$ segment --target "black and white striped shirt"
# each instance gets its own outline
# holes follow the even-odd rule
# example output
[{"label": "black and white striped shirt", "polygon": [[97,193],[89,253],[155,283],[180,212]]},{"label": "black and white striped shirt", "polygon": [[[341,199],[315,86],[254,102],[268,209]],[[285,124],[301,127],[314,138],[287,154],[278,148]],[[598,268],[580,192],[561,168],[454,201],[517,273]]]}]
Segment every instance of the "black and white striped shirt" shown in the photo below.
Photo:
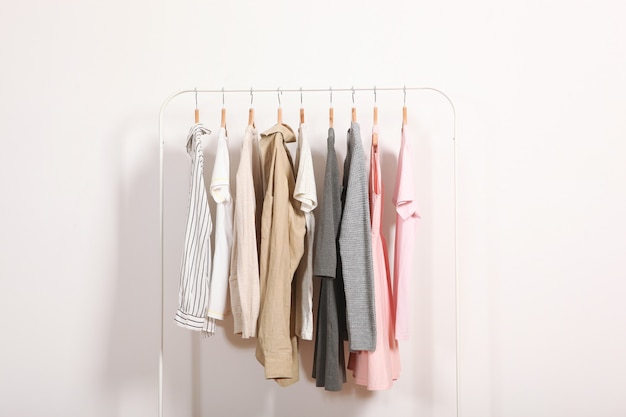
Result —
[{"label": "black and white striped shirt", "polygon": [[202,137],[207,136],[211,133],[204,125],[197,123],[192,126],[189,132],[187,144],[187,151],[191,158],[191,180],[188,204],[188,212],[185,237],[185,245],[182,260],[179,293],[179,306],[175,316],[175,322],[182,327],[198,331],[204,331],[211,335],[215,330],[215,319],[207,317],[211,267],[211,243],[210,238],[212,230],[211,215],[203,175],[204,161],[202,147]]}]

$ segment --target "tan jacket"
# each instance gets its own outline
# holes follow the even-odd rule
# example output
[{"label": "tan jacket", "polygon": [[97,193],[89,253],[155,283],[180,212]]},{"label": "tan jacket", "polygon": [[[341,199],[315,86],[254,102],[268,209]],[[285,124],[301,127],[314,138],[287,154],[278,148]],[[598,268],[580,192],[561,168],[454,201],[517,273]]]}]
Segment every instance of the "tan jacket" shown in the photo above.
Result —
[{"label": "tan jacket", "polygon": [[292,279],[304,251],[305,221],[303,213],[298,209],[300,203],[293,198],[295,179],[292,160],[285,143],[294,142],[296,138],[291,128],[284,124],[274,126],[262,134],[260,142],[261,162],[263,168],[265,188],[261,222],[260,273],[260,291],[261,299],[256,356],[260,363],[264,365],[266,378],[275,380],[280,386],[286,386],[297,382],[299,377],[298,346],[295,334],[295,306],[292,300]]}]

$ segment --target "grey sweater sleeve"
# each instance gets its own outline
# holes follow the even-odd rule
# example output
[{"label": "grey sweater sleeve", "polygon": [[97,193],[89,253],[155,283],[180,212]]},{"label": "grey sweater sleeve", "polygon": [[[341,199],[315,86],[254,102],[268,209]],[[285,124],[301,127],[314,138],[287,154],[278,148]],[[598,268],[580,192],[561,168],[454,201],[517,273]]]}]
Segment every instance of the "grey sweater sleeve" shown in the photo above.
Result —
[{"label": "grey sweater sleeve", "polygon": [[365,157],[361,140],[359,124],[353,122],[348,133],[348,148],[344,170],[344,203],[339,234],[339,244],[346,301],[346,309],[349,346],[351,351],[363,350],[372,351],[376,350],[376,327],[371,227],[369,207],[368,178]]}]

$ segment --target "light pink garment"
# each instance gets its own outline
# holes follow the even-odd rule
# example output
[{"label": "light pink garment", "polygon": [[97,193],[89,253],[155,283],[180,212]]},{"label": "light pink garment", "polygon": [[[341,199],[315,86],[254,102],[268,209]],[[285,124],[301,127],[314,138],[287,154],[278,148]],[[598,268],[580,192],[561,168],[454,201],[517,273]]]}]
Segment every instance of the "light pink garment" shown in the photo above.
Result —
[{"label": "light pink garment", "polygon": [[[400,370],[400,358],[398,344],[394,334],[395,324],[392,300],[391,281],[386,242],[381,233],[382,209],[382,186],[378,148],[372,145],[370,163],[370,208],[372,227],[372,244],[375,290],[375,299],[377,335],[376,351],[371,352],[365,351],[351,352],[349,360],[348,369],[352,369],[356,384],[367,386],[367,390],[382,390],[391,388],[393,381],[399,378]],[[378,127],[374,125],[373,132],[378,134]]]},{"label": "light pink garment", "polygon": [[397,340],[409,340],[409,323],[410,311],[409,298],[410,292],[409,283],[414,274],[413,267],[414,253],[419,215],[412,166],[412,157],[407,139],[407,128],[405,124],[402,129],[402,137],[397,169],[396,185],[393,199],[393,203],[396,208],[396,226],[394,268],[394,286],[395,335]]}]

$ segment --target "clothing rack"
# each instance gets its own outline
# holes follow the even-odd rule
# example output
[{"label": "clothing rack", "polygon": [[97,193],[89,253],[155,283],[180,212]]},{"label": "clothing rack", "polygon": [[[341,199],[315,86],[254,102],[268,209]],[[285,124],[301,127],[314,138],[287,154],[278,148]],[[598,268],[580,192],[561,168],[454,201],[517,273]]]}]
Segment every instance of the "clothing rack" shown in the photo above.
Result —
[{"label": "clothing rack", "polygon": [[272,93],[277,94],[280,109],[280,97],[282,93],[299,93],[302,97],[302,93],[329,93],[331,108],[333,93],[338,92],[343,93],[348,92],[352,93],[352,103],[356,92],[373,92],[376,101],[376,93],[380,91],[393,92],[403,92],[403,101],[406,106],[406,92],[433,92],[442,96],[451,107],[452,113],[453,170],[454,238],[454,249],[455,333],[455,383],[456,417],[460,417],[460,388],[459,384],[460,372],[459,360],[460,354],[459,296],[458,255],[458,229],[457,172],[456,137],[456,108],[450,97],[441,90],[431,87],[380,87],[368,88],[299,88],[255,89],[251,87],[250,89],[188,89],[175,92],[166,98],[161,107],[159,113],[159,198],[160,205],[159,216],[161,295],[160,338],[159,371],[158,417],[163,417],[163,372],[164,362],[163,358],[164,344],[164,242],[163,234],[164,224],[163,210],[164,204],[164,177],[163,173],[164,139],[163,129],[165,112],[172,100],[181,95],[192,93],[196,95],[196,119],[198,114],[197,105],[197,94],[221,94],[223,103],[225,94],[250,94],[251,108],[253,104],[254,94],[265,94]]}]

